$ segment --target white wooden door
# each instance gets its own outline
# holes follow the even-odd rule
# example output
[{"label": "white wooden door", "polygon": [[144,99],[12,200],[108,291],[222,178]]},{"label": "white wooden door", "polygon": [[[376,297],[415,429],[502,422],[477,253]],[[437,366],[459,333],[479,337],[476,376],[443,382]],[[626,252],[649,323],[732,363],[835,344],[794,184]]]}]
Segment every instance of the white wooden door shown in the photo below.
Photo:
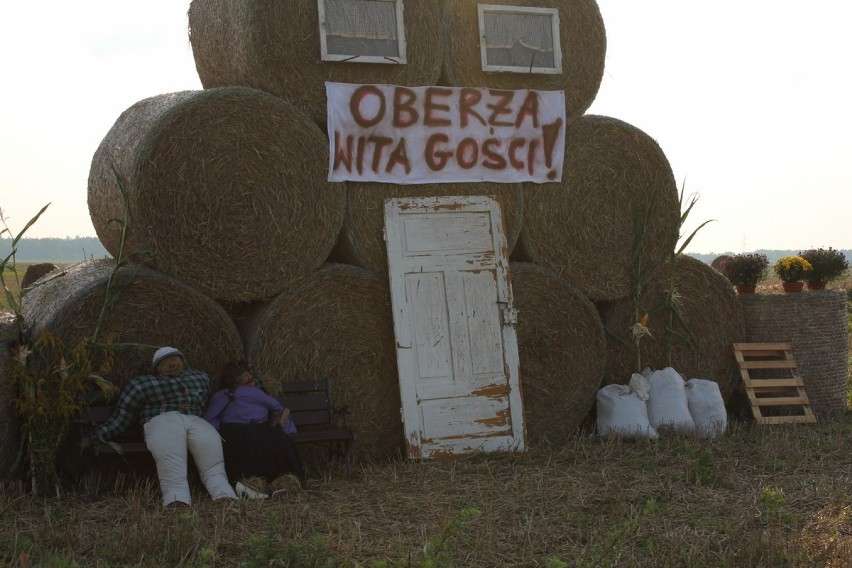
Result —
[{"label": "white wooden door", "polygon": [[505,236],[499,202],[483,195],[458,197],[404,198],[386,200],[384,215],[403,417],[408,454],[410,458],[433,458],[476,451],[524,450],[523,409],[519,386],[517,342]]}]

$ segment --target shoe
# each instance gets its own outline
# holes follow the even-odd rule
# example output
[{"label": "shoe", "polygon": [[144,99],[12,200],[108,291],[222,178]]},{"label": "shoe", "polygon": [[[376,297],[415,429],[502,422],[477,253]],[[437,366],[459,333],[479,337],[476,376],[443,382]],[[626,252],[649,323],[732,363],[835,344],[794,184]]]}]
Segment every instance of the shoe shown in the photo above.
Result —
[{"label": "shoe", "polygon": [[251,499],[267,499],[269,495],[251,487],[250,487],[242,482],[237,482],[235,486],[236,493],[240,498]]},{"label": "shoe", "polygon": [[270,483],[270,487],[272,498],[281,497],[290,494],[296,494],[302,491],[302,482],[294,474],[286,474],[276,478]]},{"label": "shoe", "polygon": [[175,500],[165,505],[164,508],[169,510],[184,511],[188,511],[192,509],[191,504],[183,501]]}]

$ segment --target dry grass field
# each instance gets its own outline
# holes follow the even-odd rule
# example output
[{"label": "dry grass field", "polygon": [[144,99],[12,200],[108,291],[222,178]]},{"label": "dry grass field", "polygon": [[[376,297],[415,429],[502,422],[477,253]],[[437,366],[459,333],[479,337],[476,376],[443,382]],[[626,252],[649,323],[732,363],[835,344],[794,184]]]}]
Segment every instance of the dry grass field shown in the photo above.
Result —
[{"label": "dry grass field", "polygon": [[[65,487],[48,498],[33,497],[22,479],[0,483],[0,567],[324,567],[537,567],[846,567],[852,557],[852,406],[840,416],[811,425],[756,426],[746,418],[734,416],[724,437],[711,441],[688,437],[668,437],[653,441],[599,440],[581,432],[557,445],[533,447],[523,454],[483,454],[442,462],[393,461],[358,464],[352,478],[345,478],[341,468],[310,456],[309,489],[289,498],[261,501],[212,502],[195,482],[192,509],[162,509],[155,477],[149,467],[119,462],[99,472],[97,497],[93,499],[83,481],[68,475]],[[776,283],[766,282],[763,291],[771,294]]]},{"label": "dry grass field", "polygon": [[196,486],[191,510],[163,510],[153,476],[132,477],[121,468],[105,474],[97,499],[91,500],[81,486],[44,500],[32,497],[19,482],[6,483],[0,492],[0,566],[164,566],[316,566],[479,566],[694,566],[717,567],[847,566],[852,554],[852,413],[812,426],[755,427],[749,422],[734,422],[725,436],[713,442],[684,437],[634,443],[577,436],[560,447],[536,447],[524,454],[476,455],[450,462],[393,462],[360,465],[352,479],[343,478],[340,469],[313,470],[309,489],[291,498],[263,501],[213,502]]}]

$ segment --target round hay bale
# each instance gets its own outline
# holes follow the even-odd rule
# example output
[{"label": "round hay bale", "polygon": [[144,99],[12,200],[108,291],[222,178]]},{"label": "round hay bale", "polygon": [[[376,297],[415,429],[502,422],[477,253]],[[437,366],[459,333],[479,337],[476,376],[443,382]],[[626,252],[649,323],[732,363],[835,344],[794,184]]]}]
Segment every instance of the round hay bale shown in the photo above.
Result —
[{"label": "round hay bale", "polygon": [[596,307],[576,288],[546,268],[528,263],[512,262],[510,266],[515,307],[518,311],[517,333],[526,430],[530,442],[544,441],[562,443],[577,430],[594,405],[596,393],[603,381],[605,349],[604,331]]},{"label": "round hay bale", "polygon": [[849,337],[847,327],[847,296],[845,290],[826,290],[787,294],[739,294],[737,298],[743,310],[746,329],[746,342],[792,342],[794,356],[814,413],[820,418],[828,418],[844,413],[848,407],[846,398],[849,376]]},{"label": "round hay bale", "polygon": [[118,256],[122,226],[113,219],[123,219],[126,193],[129,216],[124,254],[154,253],[153,266],[162,272],[193,285],[212,298],[230,301],[248,301],[271,297],[285,287],[288,281],[318,269],[334,245],[341,227],[345,205],[345,186],[327,182],[328,143],[323,133],[303,113],[275,96],[250,88],[223,88],[162,95],[139,101],[121,115],[95,152],[89,177],[88,198],[90,214],[100,240],[114,257]]},{"label": "round hay bale", "polygon": [[0,473],[4,478],[10,472],[18,451],[20,435],[18,414],[15,407],[16,391],[13,384],[7,378],[6,369],[12,343],[18,340],[18,328],[14,314],[6,311],[0,311]]},{"label": "round hay bale", "polygon": [[28,266],[22,279],[20,285],[21,289],[27,288],[41,278],[57,268],[56,264],[50,263],[39,263],[37,264],[33,264]]},{"label": "round hay bale", "polygon": [[[648,313],[649,319],[647,326],[652,336],[641,338],[641,364],[656,369],[672,367],[686,379],[698,378],[716,381],[724,399],[729,402],[739,383],[739,371],[733,352],[733,343],[743,341],[746,335],[744,318],[731,285],[722,275],[705,263],[685,255],[679,255],[675,263],[674,281],[683,324],[678,324],[676,316],[670,321],[666,301],[669,278],[668,263],[653,271],[647,284],[640,293],[640,316]],[[637,362],[631,330],[636,321],[633,300],[626,298],[607,304],[602,311],[603,322],[607,330],[607,366],[605,382],[609,384],[627,384],[636,368]],[[669,336],[671,340],[671,359],[668,354]],[[667,327],[674,329],[675,333],[667,334]]]},{"label": "round hay bale", "polygon": [[477,2],[446,1],[444,12],[444,22],[446,39],[442,82],[452,86],[490,87],[500,89],[520,89],[561,90],[565,92],[566,110],[568,118],[581,116],[594,101],[603,77],[606,49],[606,36],[603,19],[595,0],[493,0],[486,4],[559,9],[559,36],[562,55],[562,72],[558,74],[538,74],[506,72],[483,72],[482,67],[479,22]]},{"label": "round hay bale", "polygon": [[680,212],[679,195],[669,162],[656,142],[640,130],[620,120],[587,114],[567,126],[566,149],[562,182],[525,187],[524,200],[523,244],[525,255],[537,263],[548,266],[580,288],[594,301],[615,300],[629,295],[630,274],[634,266],[633,252],[641,243],[643,267],[661,263],[673,248],[678,235]]},{"label": "round hay bale", "polygon": [[189,10],[190,40],[199,77],[205,88],[233,85],[251,86],[275,94],[300,108],[319,124],[326,122],[325,82],[388,84],[408,86],[434,85],[440,76],[443,39],[440,10],[437,2],[428,1],[406,2],[404,6],[404,31],[407,48],[407,64],[384,64],[322,61],[317,1],[313,0],[283,2],[276,0],[192,0]]},{"label": "round hay bale", "polygon": [[712,261],[711,266],[714,269],[721,272],[722,266],[727,261],[732,259],[731,255],[719,255]]},{"label": "round hay bale", "polygon": [[[121,268],[114,274],[112,292],[115,296],[108,308],[99,335],[99,340],[115,333],[114,342],[146,345],[154,348],[126,349],[117,350],[112,377],[120,384],[137,375],[141,369],[149,368],[154,349],[166,345],[176,346],[186,355],[190,365],[214,376],[222,365],[231,359],[243,357],[243,348],[236,327],[220,306],[191,287],[156,271],[140,266],[129,265]],[[81,263],[64,269],[61,275],[34,289],[23,298],[22,313],[34,338],[43,328],[58,336],[69,348],[94,334],[115,263],[111,258]]]},{"label": "round hay bale", "polygon": [[357,432],[358,440],[352,449],[357,458],[380,459],[399,452],[403,446],[404,435],[400,417],[400,400],[391,304],[388,289],[375,275],[361,268],[342,264],[326,264],[308,279],[267,302],[241,323],[248,358],[260,375],[269,391],[276,392],[280,383],[325,378],[330,382],[336,406],[347,406],[353,411],[346,421]]},{"label": "round hay bale", "polygon": [[514,246],[521,229],[523,200],[522,186],[518,184],[502,184],[486,182],[472,183],[461,183],[406,185],[375,183],[349,183],[347,191],[347,211],[344,224],[348,246],[342,249],[348,252],[347,262],[369,268],[386,280],[388,279],[387,251],[384,239],[384,204],[387,199],[402,197],[419,197],[493,195],[501,202],[507,245],[510,249]]}]

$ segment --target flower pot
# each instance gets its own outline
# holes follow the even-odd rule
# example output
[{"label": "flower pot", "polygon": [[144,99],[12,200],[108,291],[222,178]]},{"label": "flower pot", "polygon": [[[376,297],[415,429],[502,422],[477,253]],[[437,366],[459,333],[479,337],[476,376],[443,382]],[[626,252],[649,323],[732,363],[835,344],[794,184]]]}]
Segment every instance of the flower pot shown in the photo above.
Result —
[{"label": "flower pot", "polygon": [[782,282],[782,286],[785,293],[795,293],[802,292],[804,285],[804,281],[797,281],[795,282]]},{"label": "flower pot", "polygon": [[756,286],[752,285],[735,285],[736,291],[740,294],[756,293]]},{"label": "flower pot", "polygon": [[807,286],[809,290],[823,290],[826,288],[827,282],[824,280],[807,280]]}]

